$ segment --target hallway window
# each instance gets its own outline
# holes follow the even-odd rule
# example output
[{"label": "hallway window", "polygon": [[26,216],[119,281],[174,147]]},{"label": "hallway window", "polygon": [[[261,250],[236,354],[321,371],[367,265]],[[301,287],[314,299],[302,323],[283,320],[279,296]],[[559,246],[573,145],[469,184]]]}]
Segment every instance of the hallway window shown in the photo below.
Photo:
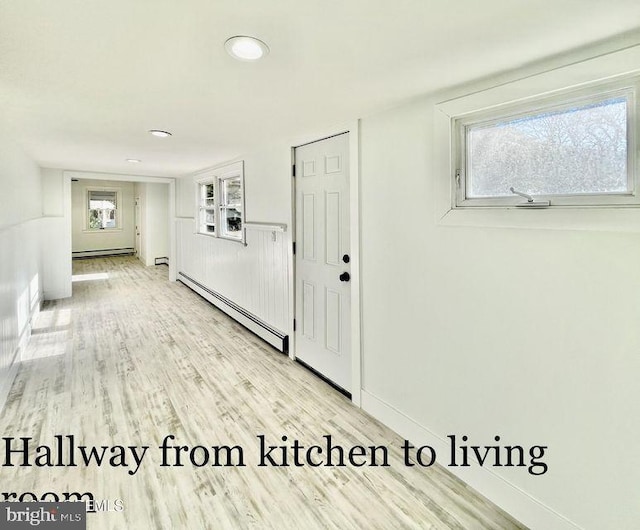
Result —
[{"label": "hallway window", "polygon": [[600,84],[581,90],[532,99],[520,104],[468,114],[456,121],[457,154],[455,178],[456,206],[503,207],[528,205],[573,206],[603,206],[639,204],[639,188],[635,168],[636,132],[637,122],[636,79]]},{"label": "hallway window", "polygon": [[87,228],[90,230],[118,229],[118,190],[90,190],[87,191],[88,207],[88,224]]},{"label": "hallway window", "polygon": [[244,242],[244,205],[243,162],[238,162],[226,166],[210,170],[202,174],[196,180],[197,189],[198,227],[198,233],[228,239]]}]

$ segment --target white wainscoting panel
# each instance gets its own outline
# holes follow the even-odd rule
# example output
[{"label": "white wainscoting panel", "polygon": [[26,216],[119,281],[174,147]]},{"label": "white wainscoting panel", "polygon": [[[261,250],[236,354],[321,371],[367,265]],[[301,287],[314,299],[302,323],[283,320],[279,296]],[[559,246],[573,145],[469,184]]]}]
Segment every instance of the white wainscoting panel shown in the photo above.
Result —
[{"label": "white wainscoting panel", "polygon": [[42,281],[39,271],[40,267],[40,237],[41,219],[34,219],[0,230],[0,405],[1,412],[16,374],[21,349],[25,347],[30,336],[31,318],[40,309]]},{"label": "white wainscoting panel", "polygon": [[53,300],[72,297],[72,265],[71,258],[72,254],[70,216],[48,216],[42,218],[40,234],[42,258],[41,269],[42,274],[43,300]]},{"label": "white wainscoting panel", "polygon": [[246,228],[246,246],[236,242],[195,233],[195,224],[193,219],[179,218],[177,222],[177,256],[178,272],[182,272],[208,288],[222,295],[281,332],[287,333],[290,327],[290,316],[288,285],[288,251],[290,244],[289,232],[271,231],[260,229]]}]

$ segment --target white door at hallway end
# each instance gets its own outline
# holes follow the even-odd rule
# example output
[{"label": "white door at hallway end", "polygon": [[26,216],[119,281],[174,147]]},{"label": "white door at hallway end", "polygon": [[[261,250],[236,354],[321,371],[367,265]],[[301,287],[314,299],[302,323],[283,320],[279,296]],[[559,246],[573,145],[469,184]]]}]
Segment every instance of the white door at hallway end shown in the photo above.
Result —
[{"label": "white door at hallway end", "polygon": [[138,259],[142,259],[141,254],[141,200],[138,196],[135,199],[135,209],[134,213],[135,221],[135,254]]},{"label": "white door at hallway end", "polygon": [[351,325],[350,321],[351,299],[350,266],[349,133],[336,136],[295,148],[296,243],[295,267],[296,287],[296,311],[295,352],[298,359],[347,392],[351,392]]}]

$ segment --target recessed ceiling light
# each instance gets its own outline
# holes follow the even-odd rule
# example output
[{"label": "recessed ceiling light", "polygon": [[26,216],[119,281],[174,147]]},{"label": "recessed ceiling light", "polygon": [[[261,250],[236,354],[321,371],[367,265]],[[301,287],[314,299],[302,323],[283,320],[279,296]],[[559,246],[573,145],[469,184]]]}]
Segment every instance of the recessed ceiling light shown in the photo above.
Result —
[{"label": "recessed ceiling light", "polygon": [[127,162],[137,164],[135,163],[139,163],[142,161],[138,159],[126,159]]},{"label": "recessed ceiling light", "polygon": [[161,130],[157,130],[153,129],[155,130],[149,130],[149,133],[155,136],[160,137],[168,137],[172,135],[170,132]]},{"label": "recessed ceiling light", "polygon": [[255,38],[247,36],[235,36],[228,39],[225,43],[225,48],[230,55],[236,59],[246,61],[256,61],[269,53],[269,48],[265,43]]}]

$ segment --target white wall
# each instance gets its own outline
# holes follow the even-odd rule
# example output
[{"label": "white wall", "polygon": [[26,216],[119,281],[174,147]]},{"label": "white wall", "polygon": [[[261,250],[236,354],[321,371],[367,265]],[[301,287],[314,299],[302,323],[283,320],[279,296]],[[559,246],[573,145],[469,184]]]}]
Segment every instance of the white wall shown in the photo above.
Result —
[{"label": "white wall", "polygon": [[3,406],[16,373],[21,348],[25,347],[30,333],[31,316],[38,310],[41,299],[40,252],[39,246],[43,203],[41,194],[40,169],[11,139],[0,132],[0,211],[0,410]]},{"label": "white wall", "polygon": [[147,266],[155,265],[155,258],[169,258],[169,188],[168,184],[136,183],[134,189],[134,196],[140,200],[140,213],[139,228],[141,232],[141,247],[139,251],[139,256],[142,262]]},{"label": "white wall", "polygon": [[[523,468],[500,468],[463,475],[472,484],[535,528],[569,528],[566,518],[585,529],[639,528],[640,522],[637,493],[640,482],[640,454],[637,450],[640,433],[640,393],[637,381],[640,368],[640,234],[587,231],[497,228],[443,226],[436,222],[433,121],[434,101],[427,98],[361,121],[361,175],[363,338],[363,401],[365,408],[417,442],[437,443],[450,434],[467,435],[471,444],[493,444],[495,434],[502,437],[502,444],[547,445],[547,474],[533,477]],[[390,200],[402,202],[402,218],[391,220],[386,214]],[[560,516],[538,509],[526,497],[535,499]],[[509,489],[496,475],[515,486]]]},{"label": "white wall", "polygon": [[41,233],[42,269],[43,295],[45,300],[51,300],[64,298],[72,296],[71,281],[72,270],[71,257],[71,183],[69,178],[65,176],[63,170],[42,168],[43,218]]},{"label": "white wall", "polygon": [[[71,183],[72,195],[72,252],[80,252],[94,250],[134,248],[134,186],[132,182],[80,179]],[[118,207],[120,218],[120,228],[96,231],[87,230],[87,226],[87,188],[118,188],[121,192],[121,203]]]}]

